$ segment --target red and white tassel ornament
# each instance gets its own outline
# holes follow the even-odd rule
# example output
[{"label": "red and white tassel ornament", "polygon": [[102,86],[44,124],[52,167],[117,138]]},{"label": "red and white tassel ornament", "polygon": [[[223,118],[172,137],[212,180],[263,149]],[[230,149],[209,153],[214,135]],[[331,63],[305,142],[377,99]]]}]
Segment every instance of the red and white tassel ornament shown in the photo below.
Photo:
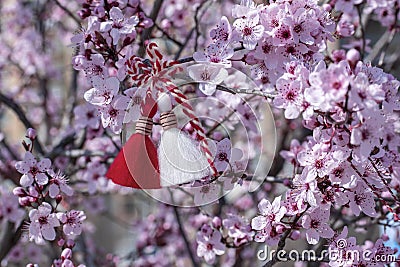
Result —
[{"label": "red and white tassel ornament", "polygon": [[124,186],[141,189],[155,189],[160,188],[160,180],[157,150],[149,135],[151,134],[153,123],[152,119],[157,111],[157,106],[150,94],[148,94],[144,104],[142,104],[142,115],[136,125],[136,131],[128,140],[112,163],[106,175],[110,179],[115,183]]},{"label": "red and white tassel ornament", "polygon": [[162,134],[158,150],[160,174],[160,183],[162,187],[187,183],[196,180],[201,179],[209,175],[210,173],[209,165],[206,158],[202,152],[198,144],[185,133],[181,131],[177,128],[177,123],[175,114],[172,111],[172,106],[170,96],[166,93],[161,93],[158,98],[157,102],[160,113],[160,121],[164,131]]}]

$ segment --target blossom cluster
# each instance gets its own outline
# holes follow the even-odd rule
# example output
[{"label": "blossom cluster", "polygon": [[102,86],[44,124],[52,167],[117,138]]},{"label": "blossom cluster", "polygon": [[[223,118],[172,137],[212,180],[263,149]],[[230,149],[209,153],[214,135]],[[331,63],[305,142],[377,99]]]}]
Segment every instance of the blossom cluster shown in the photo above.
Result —
[{"label": "blossom cluster", "polygon": [[[121,132],[122,124],[125,112],[131,99],[135,97],[136,87],[130,88],[124,87],[124,81],[127,74],[125,66],[126,57],[133,53],[131,44],[135,41],[138,30],[140,33],[144,29],[152,26],[153,22],[145,16],[139,5],[139,1],[121,1],[121,3],[117,1],[109,5],[82,3],[83,8],[80,13],[81,17],[87,21],[87,26],[83,31],[72,38],[72,42],[77,45],[82,53],[73,58],[73,65],[76,70],[82,70],[85,74],[87,80],[93,88],[85,92],[84,97],[89,104],[85,104],[76,108],[75,115],[84,120],[79,123],[79,127],[88,126],[93,129],[97,129],[99,124],[98,119],[100,116],[103,128],[109,127],[113,132],[117,133]],[[124,95],[119,91],[123,87]]]},{"label": "blossom cluster", "polygon": [[[281,151],[281,155],[293,169],[294,177],[283,182],[288,188],[285,199],[276,198],[272,203],[263,198],[258,205],[259,215],[253,218],[250,226],[256,231],[254,241],[276,246],[284,235],[296,240],[301,234],[297,229],[304,229],[305,237],[309,244],[317,244],[321,238],[332,240],[337,235],[330,225],[331,213],[339,210],[346,216],[360,216],[361,212],[370,218],[394,218],[395,223],[398,219],[398,198],[391,188],[398,188],[399,159],[397,155],[399,143],[398,113],[400,101],[398,92],[399,82],[391,75],[386,73],[381,69],[362,62],[360,52],[355,49],[333,51],[330,57],[325,57],[320,53],[325,47],[325,41],[331,39],[335,26],[326,12],[316,5],[316,11],[307,3],[307,8],[302,7],[303,1],[289,2],[281,1],[265,6],[257,6],[251,1],[244,1],[232,11],[232,16],[236,19],[232,27],[226,17],[222,17],[221,23],[209,33],[213,41],[204,52],[195,52],[194,59],[199,62],[207,61],[223,64],[228,67],[234,55],[231,44],[241,42],[244,49],[251,51],[244,56],[244,63],[253,66],[252,77],[257,78],[254,74],[256,69],[261,74],[259,60],[264,60],[265,80],[273,86],[269,91],[275,93],[272,102],[273,107],[284,109],[284,118],[292,120],[302,118],[303,126],[311,130],[312,134],[302,144],[294,138],[289,151]],[[361,1],[336,1],[336,9],[345,13],[358,10],[356,6]],[[298,53],[290,53],[286,56],[279,52],[292,45],[296,45]],[[264,23],[262,15],[266,13],[269,20],[277,19],[276,23]],[[263,54],[262,46],[264,41],[269,52]],[[383,252],[388,255],[393,252],[386,247]],[[317,32],[323,37],[319,39],[313,35]],[[285,11],[290,18],[284,18]],[[202,251],[198,256],[205,256]]]},{"label": "blossom cluster", "polygon": [[[54,262],[54,266],[74,266],[71,260],[71,249],[74,245],[74,239],[82,233],[83,221],[87,218],[83,211],[74,210],[58,211],[59,208],[64,198],[72,196],[74,192],[73,188],[67,183],[67,179],[59,172],[54,172],[50,159],[46,158],[39,160],[32,154],[33,144],[37,138],[36,131],[32,129],[28,129],[26,136],[30,139],[30,143],[23,142],[26,149],[24,160],[15,163],[16,170],[21,174],[20,183],[21,187],[15,187],[13,191],[17,202],[13,202],[5,201],[3,205],[6,209],[5,217],[10,221],[17,223],[23,219],[24,211],[19,207],[29,207],[29,220],[26,228],[29,241],[33,241],[37,244],[42,245],[46,244],[46,241],[57,241],[59,246],[65,248],[61,256],[62,260]],[[62,234],[56,232],[58,229],[62,229]],[[10,196],[8,200],[14,200]]]},{"label": "blossom cluster", "polygon": [[213,42],[206,47],[205,52],[196,52],[193,57],[198,62],[209,62],[220,63],[226,66],[231,66],[231,59],[234,54],[233,46],[241,43],[244,49],[249,50],[243,59],[245,63],[251,66],[251,76],[253,80],[257,81],[262,89],[270,89],[275,83],[276,79],[284,73],[286,64],[294,59],[309,63],[317,61],[323,57],[320,52],[326,48],[326,41],[331,39],[335,26],[328,13],[319,7],[315,1],[279,1],[264,5],[257,5],[251,1],[242,1],[240,5],[234,5],[232,15],[235,19],[232,25],[226,17],[222,17],[220,23],[209,33]]},{"label": "blossom cluster", "polygon": [[[286,193],[286,200],[275,203],[275,212],[270,208],[265,213],[264,200],[259,204],[260,216],[253,219],[253,229],[257,230],[257,236],[261,236],[261,241],[276,245],[282,232],[270,232],[275,218],[281,220],[283,215],[277,216],[276,212],[280,207],[285,209],[284,215],[302,217],[301,225],[305,230],[306,238],[309,244],[317,244],[320,237],[330,239],[336,235],[329,225],[331,209],[340,209],[348,216],[360,216],[361,212],[372,218],[391,216],[397,222],[398,214],[396,210],[398,199],[392,192],[392,187],[397,187],[398,179],[399,158],[395,155],[399,148],[398,135],[398,114],[392,111],[399,110],[400,99],[398,93],[399,82],[391,75],[384,73],[381,69],[367,65],[358,60],[360,56],[357,51],[351,50],[347,52],[335,50],[329,66],[323,61],[312,67],[300,62],[294,61],[287,65],[287,71],[276,81],[277,95],[272,102],[276,107],[285,109],[284,116],[288,119],[295,119],[301,116],[305,127],[311,130],[313,134],[301,145],[297,140],[293,140],[289,151],[282,151],[281,155],[292,165],[295,175],[288,184],[289,189]],[[391,249],[383,249],[389,255]],[[337,262],[331,262],[330,266],[336,266]],[[387,202],[385,198],[390,198],[391,202]]]}]

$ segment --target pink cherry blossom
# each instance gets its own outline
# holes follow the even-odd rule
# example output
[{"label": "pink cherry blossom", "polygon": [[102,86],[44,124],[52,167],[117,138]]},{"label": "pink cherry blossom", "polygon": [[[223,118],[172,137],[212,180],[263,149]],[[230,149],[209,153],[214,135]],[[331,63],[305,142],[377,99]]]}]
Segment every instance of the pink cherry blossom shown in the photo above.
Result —
[{"label": "pink cherry blossom", "polygon": [[21,222],[25,213],[23,209],[20,208],[18,201],[18,197],[11,194],[12,193],[1,192],[0,190],[0,218],[4,218],[6,220],[10,222],[17,223]]},{"label": "pink cherry blossom", "polygon": [[252,238],[254,234],[255,233],[251,231],[251,227],[250,224],[246,222],[243,218],[233,214],[229,214],[227,218],[222,221],[222,225],[227,229],[228,229],[228,233],[229,237],[233,238],[233,241],[234,245],[239,246],[252,240]]},{"label": "pink cherry blossom", "polygon": [[130,102],[130,98],[129,98],[125,96],[121,95],[117,97],[107,106],[103,107],[99,109],[99,113],[101,114],[101,118],[102,124],[104,128],[109,127],[110,127],[113,132],[117,133],[121,132],[122,128],[122,124],[124,119],[126,110]]},{"label": "pink cherry blossom", "polygon": [[290,81],[286,80],[281,77],[277,82],[278,95],[274,99],[274,103],[276,107],[285,109],[285,118],[290,119],[294,119],[298,117],[303,108],[303,102],[302,85],[301,81]]},{"label": "pink cherry blossom", "polygon": [[317,203],[315,195],[317,192],[317,183],[313,176],[309,176],[307,171],[304,171],[300,174],[295,176],[293,180],[293,189],[295,189],[291,192],[293,197],[297,204],[297,208],[299,211],[303,210],[304,204],[307,203],[313,207],[317,207]]},{"label": "pink cherry blossom", "polygon": [[114,6],[109,12],[110,20],[100,23],[100,31],[109,31],[113,41],[112,43],[115,45],[117,44],[120,38],[121,34],[125,35],[128,34],[136,34],[135,27],[138,24],[139,20],[137,16],[132,16],[129,18],[125,18],[123,13],[119,8]]},{"label": "pink cherry blossom", "polygon": [[347,237],[348,233],[347,225],[345,226],[340,234],[335,234],[333,238],[329,240],[330,242],[329,249],[331,252],[332,257],[330,260],[329,265],[334,267],[345,266],[354,266],[356,260],[357,262],[357,257],[351,256],[355,253],[360,252],[360,247],[356,243],[356,237]]},{"label": "pink cherry blossom", "polygon": [[193,191],[194,199],[194,204],[197,205],[201,206],[216,201],[220,195],[221,186],[220,185],[215,183],[205,184],[200,183],[196,182],[190,190],[192,193]]},{"label": "pink cherry blossom", "polygon": [[302,226],[307,229],[306,233],[306,237],[309,244],[317,244],[320,238],[320,237],[327,238],[331,238],[335,235],[333,231],[328,224],[330,212],[329,210],[324,210],[320,208],[316,208],[308,214],[304,216],[302,222]]},{"label": "pink cherry blossom", "polygon": [[84,71],[86,76],[91,83],[95,82],[99,78],[97,77],[104,78],[109,77],[107,69],[105,65],[105,60],[103,56],[99,54],[95,54],[91,56],[89,60],[84,57],[76,56],[74,62],[74,66],[76,70],[83,69]]},{"label": "pink cherry blossom", "polygon": [[50,186],[49,187],[49,196],[53,198],[55,198],[61,192],[68,196],[72,196],[73,194],[73,190],[67,183],[68,181],[66,177],[59,172],[58,172],[51,175],[52,177],[49,182]]},{"label": "pink cherry blossom", "polygon": [[266,199],[262,199],[258,205],[258,208],[261,215],[257,216],[251,220],[251,225],[252,229],[256,230],[257,232],[254,238],[255,242],[264,242],[267,240],[268,243],[271,243],[268,240],[272,239],[274,244],[278,241],[276,238],[277,234],[275,228],[276,226],[281,224],[281,220],[286,212],[286,207],[281,206],[281,196],[275,198],[272,204]]},{"label": "pink cherry blossom", "polygon": [[26,152],[23,161],[20,161],[15,164],[17,171],[23,174],[20,181],[21,185],[26,187],[31,185],[35,181],[40,185],[44,185],[48,183],[48,178],[46,172],[51,166],[51,162],[48,158],[43,158],[39,163],[31,152]]},{"label": "pink cherry blossom", "polygon": [[220,41],[208,45],[204,52],[196,52],[192,55],[195,61],[200,63],[207,62],[218,63],[222,64],[226,67],[230,67],[231,66],[231,62],[229,59],[233,56],[234,52],[233,49],[224,43]]},{"label": "pink cherry blossom", "polygon": [[231,141],[227,138],[222,139],[224,140],[219,141],[216,145],[216,149],[214,163],[218,171],[224,171],[231,170],[229,169],[234,167],[229,164],[235,163],[234,162],[241,159],[243,155],[242,151],[241,150],[236,148],[232,148],[232,146]]},{"label": "pink cherry blossom", "polygon": [[86,218],[86,217],[83,211],[71,210],[65,213],[57,213],[57,217],[63,226],[63,231],[67,236],[74,235],[80,235],[82,231],[82,223]]},{"label": "pink cherry blossom", "polygon": [[264,26],[260,25],[259,24],[259,15],[257,14],[253,14],[248,17],[244,18],[240,18],[236,20],[233,24],[233,26],[240,35],[243,41],[243,45],[246,49],[253,50],[257,44],[258,40],[262,38],[264,29]]},{"label": "pink cherry blossom", "polygon": [[314,44],[315,40],[313,36],[317,30],[321,27],[320,23],[317,21],[312,19],[314,15],[312,11],[308,10],[305,8],[298,8],[293,15],[293,19],[288,21],[288,24],[292,27],[292,31],[294,42],[298,42],[299,41],[305,44],[310,45]]},{"label": "pink cherry blossom", "polygon": [[124,123],[134,122],[138,120],[141,114],[141,106],[144,101],[145,101],[146,95],[146,88],[142,87],[136,88],[138,87],[135,87],[125,90],[125,94],[129,97],[131,98],[131,99],[127,108],[127,112],[125,114],[124,119]]},{"label": "pink cherry blossom", "polygon": [[89,127],[93,129],[97,129],[100,125],[100,121],[99,119],[98,112],[95,106],[88,103],[77,106],[74,110],[75,120],[75,126],[80,129],[84,128]]},{"label": "pink cherry blossom", "polygon": [[201,92],[208,96],[214,94],[216,90],[216,86],[224,81],[228,76],[228,72],[223,65],[215,64],[196,64],[187,67],[188,74],[194,81],[199,83],[199,88]]},{"label": "pink cherry blossom", "polygon": [[44,240],[48,240],[51,241],[56,239],[56,233],[54,228],[60,226],[60,223],[57,218],[55,213],[53,213],[53,208],[47,202],[43,202],[37,209],[34,209],[29,212],[30,225],[29,226],[29,238],[37,243],[43,243]]},{"label": "pink cherry blossom", "polygon": [[93,88],[85,92],[84,97],[86,101],[94,105],[102,106],[103,105],[110,104],[113,99],[113,98],[117,93],[119,89],[119,83],[118,78],[114,77],[102,78],[98,77],[93,79]]},{"label": "pink cherry blossom", "polygon": [[88,169],[82,174],[83,179],[87,182],[86,183],[83,187],[83,189],[87,189],[88,193],[92,195],[93,194],[100,191],[100,192],[107,189],[107,185],[109,181],[109,180],[105,178],[105,175],[107,170],[105,165],[100,162],[96,160],[86,164],[88,165]]},{"label": "pink cherry blossom", "polygon": [[198,234],[196,238],[197,244],[198,244],[197,249],[197,255],[200,257],[204,257],[205,261],[209,264],[213,264],[215,260],[215,256],[218,255],[222,255],[225,253],[226,247],[221,242],[222,234],[218,231],[213,231],[210,235],[206,236],[205,236],[199,233]]},{"label": "pink cherry blossom", "polygon": [[232,31],[231,26],[226,16],[222,16],[220,24],[217,25],[216,28],[212,29],[210,32],[210,36],[213,40],[217,41],[221,41],[227,43],[229,43],[231,38],[232,38]]},{"label": "pink cherry blossom", "polygon": [[375,212],[375,204],[374,195],[370,190],[365,184],[364,182],[360,181],[359,181],[356,186],[355,188],[350,191],[346,192],[347,195],[350,201],[349,204],[351,209],[353,213],[357,216],[361,213],[359,212],[362,211],[367,215],[371,217],[375,217],[379,215]]},{"label": "pink cherry blossom", "polygon": [[278,65],[279,61],[283,60],[277,52],[276,54],[276,47],[274,47],[273,42],[273,37],[264,35],[264,38],[263,38],[259,40],[253,55],[256,59],[264,61],[267,68],[270,69],[275,69]]}]

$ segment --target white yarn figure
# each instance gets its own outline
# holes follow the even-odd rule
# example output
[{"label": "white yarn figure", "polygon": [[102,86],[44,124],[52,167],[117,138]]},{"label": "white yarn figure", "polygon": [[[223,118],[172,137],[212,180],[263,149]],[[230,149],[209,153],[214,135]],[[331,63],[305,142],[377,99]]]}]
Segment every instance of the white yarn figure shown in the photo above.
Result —
[{"label": "white yarn figure", "polygon": [[158,107],[161,113],[160,117],[160,121],[164,131],[162,134],[158,150],[160,174],[160,183],[162,187],[186,183],[206,177],[210,174],[209,165],[206,158],[195,141],[191,139],[188,135],[177,128],[177,123],[175,114],[172,111],[172,106],[170,98],[167,93],[161,93],[159,96],[157,101]]}]

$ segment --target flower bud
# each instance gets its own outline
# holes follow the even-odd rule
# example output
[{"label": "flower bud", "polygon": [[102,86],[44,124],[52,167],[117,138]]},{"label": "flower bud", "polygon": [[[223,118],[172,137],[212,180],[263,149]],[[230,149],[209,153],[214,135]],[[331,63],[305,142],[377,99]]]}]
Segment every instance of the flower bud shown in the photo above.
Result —
[{"label": "flower bud", "polygon": [[68,239],[66,243],[66,245],[68,248],[72,248],[76,245],[75,244],[74,240],[70,239]]},{"label": "flower bud", "polygon": [[34,203],[38,202],[38,198],[37,197],[33,197],[29,196],[30,197],[26,197],[28,198],[30,203]]},{"label": "flower bud", "polygon": [[66,248],[62,251],[61,255],[61,259],[63,260],[68,259],[70,259],[72,255],[72,252],[70,248]]},{"label": "flower bud", "polygon": [[63,199],[62,194],[61,196],[60,194],[56,196],[56,203],[59,204],[62,200]]},{"label": "flower bud", "polygon": [[20,197],[19,200],[18,199],[20,205],[23,206],[30,206],[31,204],[30,197]]},{"label": "flower bud", "polygon": [[280,224],[276,226],[276,232],[279,234],[283,233],[286,229],[285,226],[284,226]]},{"label": "flower bud", "polygon": [[329,4],[323,4],[322,7],[325,11],[330,12],[332,10],[332,6]]},{"label": "flower bud", "polygon": [[26,133],[26,137],[30,139],[31,140],[32,140],[36,139],[37,135],[37,131],[36,130],[32,128],[28,128]]},{"label": "flower bud", "polygon": [[283,185],[287,186],[285,187],[290,187],[292,185],[292,181],[291,180],[286,178],[286,179],[283,180]]},{"label": "flower bud", "polygon": [[17,187],[13,189],[13,194],[19,197],[23,197],[27,196],[27,192],[21,187]]},{"label": "flower bud", "polygon": [[61,247],[65,244],[65,240],[62,238],[61,238],[57,241],[57,245]]},{"label": "flower bud", "polygon": [[389,240],[389,236],[386,234],[382,234],[381,239],[385,242]]},{"label": "flower bud", "polygon": [[220,218],[216,216],[216,218],[215,216],[212,220],[212,223],[213,227],[218,229],[219,228],[220,228],[222,224],[221,225],[221,220]]},{"label": "flower bud", "polygon": [[264,190],[264,191],[268,192],[272,190],[272,186],[271,183],[265,183],[263,188]]},{"label": "flower bud", "polygon": [[294,230],[290,235],[290,238],[293,240],[298,240],[300,237],[300,232],[298,230]]},{"label": "flower bud", "polygon": [[355,66],[356,64],[360,59],[360,55],[359,51],[353,48],[354,49],[350,49],[346,54],[346,58],[351,64],[351,65]]}]

